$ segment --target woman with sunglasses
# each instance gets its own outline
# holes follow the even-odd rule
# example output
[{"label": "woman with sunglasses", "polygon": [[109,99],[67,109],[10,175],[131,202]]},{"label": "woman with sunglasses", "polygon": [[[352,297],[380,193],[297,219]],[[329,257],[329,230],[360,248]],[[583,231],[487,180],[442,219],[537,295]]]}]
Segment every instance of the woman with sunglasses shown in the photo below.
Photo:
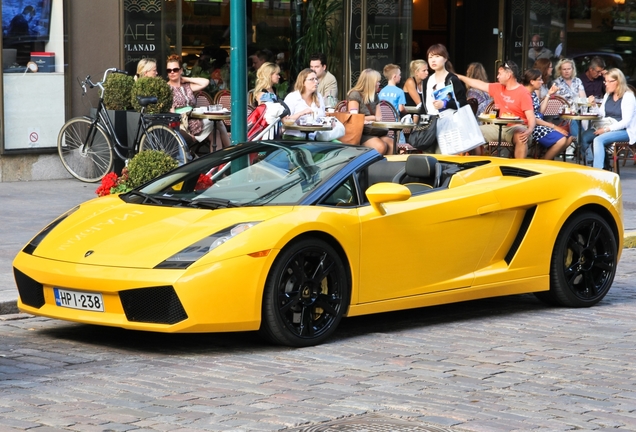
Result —
[{"label": "woman with sunglasses", "polygon": [[[285,97],[284,102],[289,109],[290,113],[286,120],[295,122],[302,117],[306,117],[307,121],[320,117],[325,117],[325,104],[322,96],[317,90],[318,84],[318,80],[315,72],[309,68],[305,68],[299,73],[294,86],[294,91],[290,93]],[[304,132],[292,130],[286,130],[283,138],[294,139],[299,139],[305,136]]]},{"label": "woman with sunglasses", "polygon": [[585,131],[582,138],[582,149],[585,153],[587,165],[593,158],[593,168],[608,168],[605,164],[605,148],[615,142],[636,142],[636,97],[627,85],[625,77],[621,70],[614,68],[609,70],[605,76],[605,84],[606,92],[599,110],[600,117],[609,120],[603,121],[604,126],[593,127]]},{"label": "woman with sunglasses", "polygon": [[[178,112],[184,108],[196,106],[196,98],[194,92],[204,89],[208,86],[209,80],[205,78],[195,77],[186,77],[182,75],[183,69],[181,59],[179,56],[173,54],[168,57],[167,63],[168,83],[171,87],[173,95],[173,101],[171,112]],[[207,139],[213,128],[213,121],[205,119],[188,119],[188,134],[195,140],[200,143]],[[228,147],[230,142],[224,123],[219,121],[216,128],[217,137],[216,142],[221,142],[223,148]],[[214,151],[211,147],[209,151]]]}]

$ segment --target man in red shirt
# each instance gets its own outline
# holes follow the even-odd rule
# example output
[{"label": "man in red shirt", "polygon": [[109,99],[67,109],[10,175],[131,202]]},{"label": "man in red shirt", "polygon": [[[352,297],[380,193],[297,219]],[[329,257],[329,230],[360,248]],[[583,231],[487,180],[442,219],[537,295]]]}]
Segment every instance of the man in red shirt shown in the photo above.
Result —
[{"label": "man in red shirt", "polygon": [[[531,97],[528,91],[516,80],[519,73],[517,65],[511,61],[507,61],[499,67],[497,77],[498,83],[488,83],[480,80],[458,75],[460,79],[470,87],[487,92],[493,99],[495,105],[499,107],[499,115],[510,115],[518,117],[524,121],[524,125],[507,125],[502,128],[502,139],[514,144],[514,158],[523,158],[527,157],[528,142],[531,138],[532,131],[536,125],[536,121]],[[499,137],[499,126],[492,124],[479,126],[487,142],[498,141]]]}]

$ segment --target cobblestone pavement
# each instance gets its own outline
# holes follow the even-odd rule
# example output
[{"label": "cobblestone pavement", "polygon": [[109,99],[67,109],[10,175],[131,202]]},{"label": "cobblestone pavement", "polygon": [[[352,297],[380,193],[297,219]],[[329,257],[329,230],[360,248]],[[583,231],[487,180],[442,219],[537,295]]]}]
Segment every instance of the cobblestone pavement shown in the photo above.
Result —
[{"label": "cobblestone pavement", "polygon": [[0,430],[48,431],[209,431],[338,430],[342,431],[427,430],[422,428],[339,427],[319,429],[320,424],[338,419],[376,417],[412,421],[414,425],[431,425],[453,431],[497,431],[636,430],[636,365],[633,360],[636,341],[636,288],[634,284],[636,249],[625,250],[613,288],[598,306],[587,309],[548,308],[529,294],[344,320],[332,341],[319,347],[292,349],[265,345],[252,333],[189,335],[152,334],[83,325],[20,315],[0,315]]}]

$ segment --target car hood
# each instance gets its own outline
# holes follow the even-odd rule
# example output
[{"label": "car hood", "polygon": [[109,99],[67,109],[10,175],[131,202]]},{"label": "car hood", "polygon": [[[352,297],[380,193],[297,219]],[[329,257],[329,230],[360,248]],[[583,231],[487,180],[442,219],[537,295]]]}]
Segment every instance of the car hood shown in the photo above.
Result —
[{"label": "car hood", "polygon": [[241,222],[264,221],[291,211],[292,207],[253,207],[211,210],[135,204],[127,204],[115,195],[92,200],[84,204],[52,230],[33,251],[32,255],[53,260],[93,265],[135,268],[152,268],[169,257],[205,237]]}]

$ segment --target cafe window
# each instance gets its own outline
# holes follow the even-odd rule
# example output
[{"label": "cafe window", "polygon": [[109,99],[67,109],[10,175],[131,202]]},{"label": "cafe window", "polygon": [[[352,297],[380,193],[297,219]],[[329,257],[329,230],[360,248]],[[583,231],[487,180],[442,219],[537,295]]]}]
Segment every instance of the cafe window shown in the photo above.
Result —
[{"label": "cafe window", "polygon": [[[157,59],[159,75],[165,76],[165,61],[170,54],[180,54],[185,64],[185,74],[204,76],[212,80],[207,92],[212,95],[220,89],[229,88],[230,10],[230,0],[150,0],[143,2],[124,0],[125,18],[125,61],[128,72],[134,74],[138,60],[147,57]],[[290,0],[248,0],[246,4],[247,13],[246,22],[247,55],[251,55],[260,50],[272,56],[267,60],[280,63],[285,72],[289,59],[289,50],[291,4]]]},{"label": "cafe window", "polygon": [[555,63],[561,58],[572,58],[575,62],[578,74],[583,73],[592,57],[599,56],[605,61],[607,68],[618,67],[626,75],[630,84],[636,84],[636,2],[632,0],[512,0],[507,3],[508,12],[508,40],[505,57],[516,62],[524,69],[531,67],[537,56],[543,56],[551,59]]},{"label": "cafe window", "polygon": [[0,109],[2,116],[2,153],[14,153],[50,151],[57,147],[57,135],[65,120],[64,66],[65,62],[64,43],[65,39],[63,22],[64,10],[64,2],[57,0],[2,0],[1,5],[3,35],[2,40],[2,99]]}]

